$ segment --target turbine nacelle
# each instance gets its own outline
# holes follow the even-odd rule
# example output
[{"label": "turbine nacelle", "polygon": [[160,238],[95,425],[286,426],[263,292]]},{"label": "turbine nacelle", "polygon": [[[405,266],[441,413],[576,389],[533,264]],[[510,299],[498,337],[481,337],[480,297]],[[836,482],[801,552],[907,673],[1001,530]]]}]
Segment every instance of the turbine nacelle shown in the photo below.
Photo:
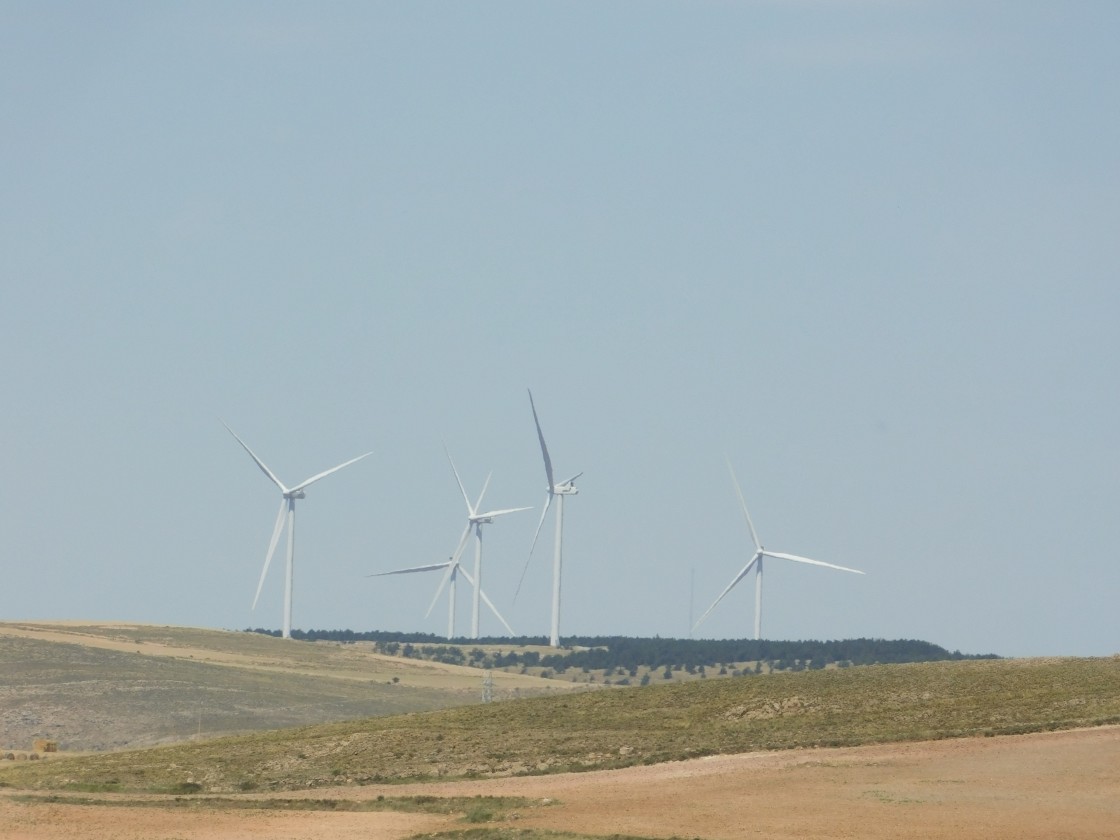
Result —
[{"label": "turbine nacelle", "polygon": [[511,513],[531,509],[528,507],[520,507],[516,508],[490,511],[489,512],[478,514],[470,514],[468,517],[468,522],[475,525],[487,524],[491,524],[496,517]]},{"label": "turbine nacelle", "polygon": [[558,484],[553,485],[549,491],[550,494],[567,495],[575,495],[579,493],[579,489],[575,487],[574,482],[583,475],[583,471]]},{"label": "turbine nacelle", "polygon": [[306,498],[304,490],[295,490],[283,494],[284,498],[291,499],[302,499]]}]

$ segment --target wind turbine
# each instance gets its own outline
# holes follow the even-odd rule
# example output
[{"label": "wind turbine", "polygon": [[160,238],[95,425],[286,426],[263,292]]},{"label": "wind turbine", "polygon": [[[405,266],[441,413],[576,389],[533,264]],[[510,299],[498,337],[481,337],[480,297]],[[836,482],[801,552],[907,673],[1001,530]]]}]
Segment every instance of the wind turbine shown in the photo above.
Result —
[{"label": "wind turbine", "polygon": [[553,571],[552,616],[550,635],[550,646],[559,648],[559,619],[561,584],[563,505],[565,496],[576,495],[579,491],[574,485],[574,481],[583,475],[582,471],[557,485],[554,480],[551,461],[533,401],[531,390],[529,390],[529,399],[543,458],[547,483],[547,492],[546,499],[525,566],[515,596],[519,593],[544,521],[554,497],[557,498]]},{"label": "wind turbine", "polygon": [[444,576],[450,578],[455,572],[458,560],[464,549],[471,530],[475,535],[475,551],[474,578],[471,582],[473,589],[473,601],[471,630],[472,638],[479,638],[479,623],[482,592],[482,525],[491,524],[496,517],[529,509],[525,507],[495,510],[479,513],[478,509],[486,492],[492,473],[488,475],[476,502],[472,506],[453,461],[445,447],[445,452],[451,465],[468,511],[467,523],[455,552],[452,556],[452,562]]},{"label": "wind turbine", "polygon": [[[474,586],[474,580],[462,566],[457,558],[453,556],[446,562],[402,569],[368,575],[368,577],[385,576],[442,570],[446,570],[443,576],[425,616],[430,615],[445,586],[449,587],[448,627],[447,636],[449,640],[454,638],[456,599],[456,577],[461,573],[470,585]],[[505,627],[511,636],[517,635],[484,592],[479,590],[483,601]]]},{"label": "wind turbine", "polygon": [[[461,572],[473,588],[473,600],[471,638],[479,638],[479,623],[480,605],[483,600],[511,634],[516,635],[482,590],[482,526],[493,522],[496,517],[529,509],[525,507],[478,512],[489,484],[492,473],[487,478],[476,502],[472,506],[451,456],[444,448],[466,505],[468,514],[466,525],[454,552],[447,562],[443,563],[398,570],[382,574],[398,574],[428,571],[444,568],[445,572],[426,615],[430,614],[444,587],[450,583],[449,628],[449,638],[453,637],[455,600],[454,588],[455,578]],[[476,541],[474,573],[473,579],[458,561],[473,529]]]},{"label": "wind turbine", "polygon": [[729,461],[728,466],[756,550],[751,559],[735,577],[708,609],[693,626],[694,631],[707,617],[724,597],[746,576],[753,567],[756,571],[755,614],[755,639],[761,639],[761,620],[763,565],[764,556],[830,568],[857,574],[865,574],[861,571],[800,556],[766,550],[761,544],[752,522],[739,484]]},{"label": "wind turbine", "polygon": [[262,471],[281,490],[282,498],[278,514],[252,606],[255,609],[275,550],[284,524],[286,509],[288,532],[283,624],[282,633],[283,638],[291,638],[291,624],[295,525],[295,500],[305,498],[305,488],[325,477],[369,456],[371,452],[366,453],[313,476],[290,488],[286,487],[264,463],[232,429],[222,421],[223,425],[246,451]]}]

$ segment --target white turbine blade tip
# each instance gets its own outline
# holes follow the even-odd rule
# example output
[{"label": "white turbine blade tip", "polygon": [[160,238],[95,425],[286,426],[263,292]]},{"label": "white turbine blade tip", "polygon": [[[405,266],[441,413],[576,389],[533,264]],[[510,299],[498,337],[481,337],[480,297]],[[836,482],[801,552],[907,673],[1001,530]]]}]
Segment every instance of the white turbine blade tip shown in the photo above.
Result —
[{"label": "white turbine blade tip", "polygon": [[479,514],[474,518],[479,519],[486,519],[504,515],[511,513],[532,509],[531,507],[518,507],[518,508],[495,510],[483,514]]},{"label": "white turbine blade tip", "polygon": [[371,451],[351,459],[330,469],[315,475],[292,488],[292,493],[303,489],[325,477],[330,475],[373,454]]},{"label": "white turbine blade tip", "polygon": [[[445,445],[445,453],[451,466],[458,485],[470,515],[473,515],[474,511],[459,474],[452,458]],[[485,493],[485,484],[482,492]],[[489,479],[488,477],[487,484]],[[481,494],[480,499],[481,502]]]},{"label": "white turbine blade tip", "polygon": [[405,568],[378,573],[372,573],[365,576],[369,577],[383,576],[403,574],[432,571],[446,568],[451,561],[421,566]]},{"label": "white turbine blade tip", "polygon": [[[517,635],[509,624],[500,613],[488,597],[484,591],[480,590],[480,594],[481,598],[494,615],[495,615],[507,630],[512,637]],[[473,582],[470,583],[473,587]]]},{"label": "white turbine blade tip", "polygon": [[777,552],[765,551],[763,553],[767,556],[824,567],[847,572],[859,574],[865,574],[865,572],[858,570],[826,562],[800,556]]},{"label": "white turbine blade tip", "polygon": [[758,552],[752,558],[740,571],[720,594],[700,618],[696,622],[693,626],[693,631],[700,625],[724,598],[749,572],[754,566],[762,552]]},{"label": "white turbine blade tip", "polygon": [[269,547],[259,580],[252,606],[254,611],[259,599],[267,573],[285,523],[284,522],[287,505],[287,500],[282,499],[280,505],[273,532],[270,540]]},{"label": "white turbine blade tip", "polygon": [[728,459],[728,468],[738,497],[752,537],[757,550],[761,548],[761,544],[754,526],[748,511],[744,496],[730,461]]},{"label": "white turbine blade tip", "polygon": [[554,487],[554,480],[551,460],[535,408],[531,390],[528,391],[534,422],[536,429],[546,472],[546,479],[550,488]]},{"label": "white turbine blade tip", "polygon": [[266,476],[285,494],[290,491],[285,486],[267,466],[253,451],[224,421],[220,421],[230,433],[250,456]]}]

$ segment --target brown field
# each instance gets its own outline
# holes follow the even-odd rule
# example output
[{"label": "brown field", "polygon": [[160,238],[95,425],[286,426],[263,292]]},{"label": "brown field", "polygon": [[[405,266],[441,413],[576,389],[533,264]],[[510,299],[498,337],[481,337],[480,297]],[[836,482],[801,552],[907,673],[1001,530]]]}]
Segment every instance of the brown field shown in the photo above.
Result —
[{"label": "brown field", "polygon": [[[999,840],[1003,838],[1115,838],[1120,836],[1120,726],[1046,733],[846,748],[797,750],[712,757],[611,771],[442,783],[317,790],[302,796],[350,800],[423,794],[442,796],[512,796],[556,800],[551,806],[528,809],[506,825],[598,836],[617,834],[653,838],[884,838]],[[451,816],[381,812],[333,813],[306,811],[230,810],[198,801],[192,808],[62,804],[13,793],[0,794],[0,825],[5,840],[151,840],[236,840],[265,837],[281,840],[394,840],[428,832],[464,829],[468,826]]]}]

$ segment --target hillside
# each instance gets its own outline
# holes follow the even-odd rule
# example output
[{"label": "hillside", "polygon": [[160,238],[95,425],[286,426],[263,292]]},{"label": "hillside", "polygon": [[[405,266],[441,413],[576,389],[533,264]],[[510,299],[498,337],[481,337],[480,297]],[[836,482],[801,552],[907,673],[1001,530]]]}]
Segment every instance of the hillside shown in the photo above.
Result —
[{"label": "hillside", "polygon": [[[480,702],[483,676],[477,669],[378,655],[368,646],[283,640],[251,633],[125,624],[8,623],[0,623],[0,748],[28,750],[36,738],[55,739],[64,750],[95,751],[146,746],[170,741],[445,708]],[[494,696],[520,696],[571,689],[562,684],[519,674],[495,674]]]},{"label": "hillside", "polygon": [[1044,731],[1120,722],[1120,657],[1104,659],[1060,659],[961,661],[817,670],[533,698],[185,744],[127,753],[26,763],[0,770],[0,784],[58,789],[235,792],[257,789],[284,790],[390,781],[501,776],[650,764],[689,757],[814,746],[838,746]]}]

